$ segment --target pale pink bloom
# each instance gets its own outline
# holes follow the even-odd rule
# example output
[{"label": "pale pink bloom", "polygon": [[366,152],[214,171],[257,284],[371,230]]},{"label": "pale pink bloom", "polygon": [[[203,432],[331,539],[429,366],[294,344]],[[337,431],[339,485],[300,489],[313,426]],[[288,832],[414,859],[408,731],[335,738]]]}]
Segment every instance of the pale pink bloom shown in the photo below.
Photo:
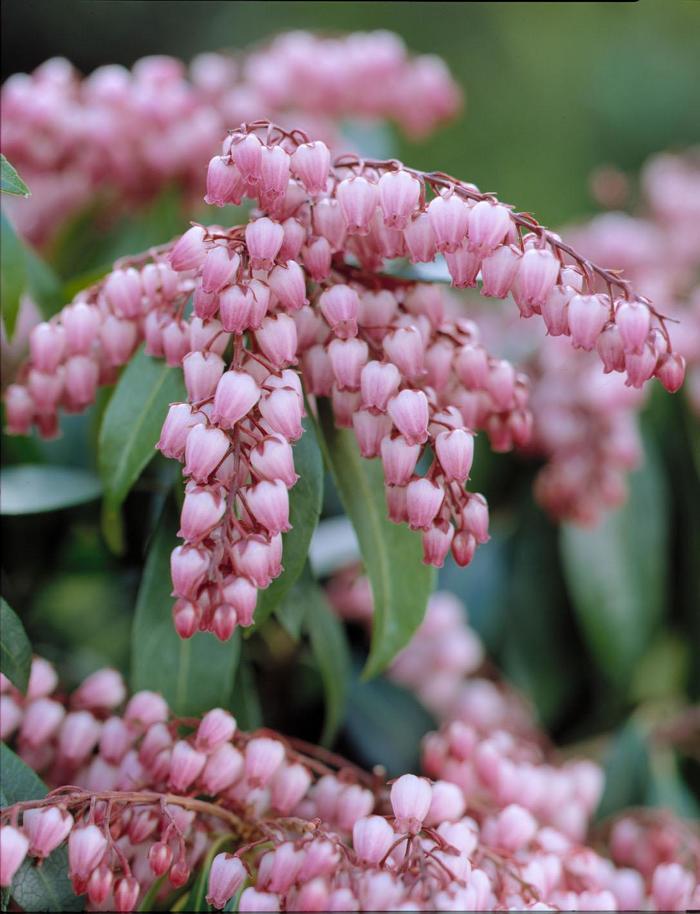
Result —
[{"label": "pale pink bloom", "polygon": [[396,838],[394,830],[384,817],[373,815],[358,819],[354,824],[352,833],[353,839],[353,847],[360,861],[373,865],[378,865],[387,854]]},{"label": "pale pink bloom", "polygon": [[281,815],[285,816],[290,814],[306,794],[312,782],[311,774],[306,767],[298,763],[284,764],[277,770],[270,783],[270,795],[273,808]]},{"label": "pale pink bloom", "polygon": [[91,873],[99,864],[107,847],[107,840],[99,827],[93,824],[82,827],[74,828],[71,832],[68,843],[69,865],[70,874],[73,879],[83,881],[87,880]]},{"label": "pale pink bloom", "polygon": [[336,189],[336,197],[339,203],[348,228],[349,233],[363,235],[367,233],[378,202],[378,186],[362,176],[353,175],[339,183]]},{"label": "pale pink bloom", "polygon": [[322,314],[336,335],[343,339],[357,336],[357,319],[359,308],[359,299],[356,291],[347,285],[338,284],[333,286],[322,293],[319,299],[319,304]]},{"label": "pale pink bloom", "polygon": [[205,242],[205,231],[200,225],[195,225],[182,235],[171,252],[168,259],[173,269],[178,272],[182,272],[196,269],[202,265],[207,254],[207,246]]},{"label": "pale pink bloom", "polygon": [[15,875],[25,858],[29,847],[29,841],[22,831],[9,825],[0,827],[0,886],[5,888],[10,886]]},{"label": "pale pink bloom", "polygon": [[426,530],[431,526],[441,507],[444,499],[444,490],[436,483],[426,478],[413,479],[408,485],[406,493],[406,507],[409,525],[414,531],[419,529]]},{"label": "pale pink bloom", "polygon": [[33,748],[37,748],[49,741],[57,731],[63,720],[66,713],[65,709],[61,703],[47,698],[41,698],[30,702],[24,709],[24,713],[21,721],[20,738],[23,743]]},{"label": "pale pink bloom", "polygon": [[281,479],[287,487],[292,487],[299,478],[295,471],[292,448],[286,438],[280,434],[273,434],[266,437],[250,451],[249,460],[254,471],[261,477],[272,481]]},{"label": "pale pink bloom", "polygon": [[291,158],[291,165],[293,173],[302,183],[308,192],[313,195],[320,193],[325,190],[329,174],[331,157],[329,149],[321,140],[303,144],[296,149]]},{"label": "pale pink bloom", "polygon": [[274,267],[270,273],[267,280],[273,292],[277,297],[282,307],[291,312],[297,311],[307,304],[305,277],[301,267],[294,259],[288,259],[285,264]]},{"label": "pale pink bloom", "polygon": [[209,757],[200,776],[200,782],[204,791],[212,795],[217,795],[226,790],[239,780],[243,773],[243,757],[237,748],[229,743],[223,743]]},{"label": "pale pink bloom", "polygon": [[424,373],[424,358],[425,352],[423,340],[419,330],[414,326],[400,327],[390,332],[384,337],[383,344],[384,351],[390,360],[397,366],[399,370],[408,380],[415,381]]},{"label": "pale pink bloom", "polygon": [[254,520],[261,524],[272,536],[291,529],[289,522],[289,499],[288,490],[284,482],[279,479],[274,481],[263,480],[247,489],[245,493],[246,504],[249,508]]},{"label": "pale pink bloom", "polygon": [[173,748],[170,762],[169,781],[170,786],[177,792],[183,793],[194,783],[201,773],[207,760],[205,753],[197,750],[184,740],[177,741]]},{"label": "pale pink bloom", "polygon": [[271,269],[282,245],[284,238],[284,230],[280,224],[264,216],[254,221],[248,223],[245,230],[245,238],[253,269]]},{"label": "pale pink bloom", "polygon": [[126,688],[122,675],[115,669],[101,669],[92,674],[85,679],[71,697],[72,706],[79,709],[111,709],[121,704],[126,696]]},{"label": "pale pink bloom", "polygon": [[212,421],[224,428],[231,428],[251,410],[258,402],[261,392],[259,386],[247,372],[228,370],[222,376],[218,383],[214,399],[214,408],[212,414]]},{"label": "pale pink bloom", "polygon": [[228,902],[243,884],[247,877],[247,872],[239,857],[226,853],[222,853],[215,856],[212,862],[208,880],[208,890],[206,898],[207,903],[218,909],[223,909]]},{"label": "pale pink bloom", "polygon": [[226,509],[226,502],[217,491],[206,487],[196,486],[185,493],[180,519],[180,529],[177,534],[189,542],[198,542],[206,538],[221,520]]},{"label": "pale pink bloom", "polygon": [[74,824],[73,817],[66,811],[57,806],[40,809],[31,809],[26,811],[23,816],[23,827],[30,841],[29,851],[33,856],[44,858],[50,855],[68,836]]},{"label": "pale pink bloom", "polygon": [[265,318],[260,327],[255,333],[255,338],[262,351],[272,364],[274,368],[278,369],[296,362],[297,340],[297,333],[295,321],[288,314],[281,313]]},{"label": "pale pink bloom", "polygon": [[437,196],[428,204],[427,212],[435,239],[435,246],[438,251],[445,253],[451,253],[457,250],[465,239],[470,219],[470,209],[467,203],[454,193],[448,196]]},{"label": "pale pink bloom", "polygon": [[185,461],[184,474],[193,477],[199,484],[205,484],[211,475],[224,459],[229,451],[231,443],[227,434],[221,429],[200,424],[193,427],[188,434],[185,449]]},{"label": "pale pink bloom", "polygon": [[244,768],[246,778],[251,787],[264,787],[271,779],[284,760],[284,745],[278,740],[265,737],[253,738],[246,746],[244,754]]},{"label": "pale pink bloom", "polygon": [[594,348],[598,337],[610,316],[610,306],[607,297],[600,295],[589,295],[575,294],[570,299],[568,305],[568,321],[572,343],[575,347],[590,350]]},{"label": "pale pink bloom", "polygon": [[475,204],[472,208],[469,215],[469,250],[483,257],[495,250],[505,239],[511,225],[509,210],[501,204],[484,200]]},{"label": "pale pink bloom", "polygon": [[405,389],[390,400],[387,407],[389,414],[397,428],[409,444],[422,444],[427,440],[429,415],[427,399],[423,391]]}]

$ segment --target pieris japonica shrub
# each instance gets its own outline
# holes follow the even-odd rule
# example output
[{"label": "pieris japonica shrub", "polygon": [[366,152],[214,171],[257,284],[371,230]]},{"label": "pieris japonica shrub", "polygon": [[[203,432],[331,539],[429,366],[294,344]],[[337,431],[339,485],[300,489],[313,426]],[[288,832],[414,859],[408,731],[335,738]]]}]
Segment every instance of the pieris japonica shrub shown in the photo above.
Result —
[{"label": "pieris japonica shrub", "polygon": [[[27,343],[3,394],[7,435],[52,442],[68,415],[99,411],[98,477],[73,469],[47,478],[36,465],[9,466],[11,515],[86,502],[101,494],[103,536],[117,554],[129,549],[131,527],[148,550],[134,612],[129,687],[116,669],[100,668],[70,690],[47,659],[34,655],[18,617],[3,601],[2,747],[4,804],[0,829],[0,883],[11,904],[31,911],[47,882],[65,909],[140,910],[664,910],[699,906],[700,838],[669,809],[635,809],[595,823],[609,796],[601,766],[581,752],[565,758],[553,748],[529,700],[543,696],[516,674],[528,696],[500,676],[458,598],[435,590],[436,569],[466,578],[503,536],[476,481],[493,456],[513,451],[540,460],[533,495],[554,518],[606,528],[561,534],[580,606],[597,600],[597,615],[625,611],[634,595],[589,587],[595,561],[632,564],[638,553],[606,556],[611,514],[627,500],[627,475],[644,455],[636,421],[648,389],[675,395],[698,358],[692,287],[697,269],[697,172],[691,158],[658,159],[644,177],[650,213],[638,217],[606,216],[562,235],[462,178],[348,150],[340,121],[350,116],[393,121],[410,135],[423,135],[457,110],[461,94],[439,58],[411,56],[389,32],[328,39],[294,32],[237,59],[207,53],[186,68],[170,58],[145,58],[132,68],[103,67],[83,80],[66,61],[55,60],[3,86],[3,152],[3,188],[20,197],[10,212],[25,240],[48,245],[73,211],[92,201],[113,221],[121,211],[141,213],[173,181],[186,209],[199,194],[208,219],[182,219],[181,230],[64,291],[53,287],[50,268],[6,226],[11,260],[23,268],[4,325]],[[419,733],[407,728],[416,762],[389,772],[376,749],[354,746],[350,734],[333,750],[359,658],[366,679],[378,676],[432,722]],[[693,712],[676,708],[677,718],[646,726],[659,758],[671,766],[692,736]],[[322,734],[307,720],[290,736],[285,700],[308,711],[304,682],[310,665],[323,685],[327,703]],[[626,672],[648,645],[642,637],[616,655],[616,631],[607,670]],[[153,489],[146,508],[124,525],[126,496],[140,485]],[[324,481],[347,513],[348,525],[328,527]],[[260,696],[273,691],[277,710],[269,717]]]}]

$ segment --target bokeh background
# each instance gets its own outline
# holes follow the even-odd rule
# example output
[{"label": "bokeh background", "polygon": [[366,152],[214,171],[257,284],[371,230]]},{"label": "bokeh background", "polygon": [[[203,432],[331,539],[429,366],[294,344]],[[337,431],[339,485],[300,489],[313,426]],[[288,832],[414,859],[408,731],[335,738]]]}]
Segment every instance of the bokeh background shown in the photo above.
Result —
[{"label": "bokeh background", "polygon": [[[106,62],[130,64],[143,55],[165,53],[188,59],[201,51],[243,48],[291,27],[331,32],[385,28],[399,33],[412,51],[440,54],[466,93],[463,115],[425,141],[413,144],[390,132],[380,140],[413,165],[456,173],[555,226],[581,219],[598,209],[589,189],[589,174],[601,164],[614,165],[632,177],[650,154],[700,143],[699,4],[685,0],[627,3],[498,3],[200,2],[160,0],[5,0],[2,6],[2,75],[31,70],[49,56],[65,56],[85,73]],[[555,527],[534,504],[528,492],[535,467],[508,457],[480,457],[477,483],[497,509],[492,540],[465,573],[448,566],[440,581],[466,599],[472,620],[495,660],[528,695],[553,736],[568,746],[589,747],[606,759],[610,776],[603,812],[633,803],[665,802],[687,815],[695,814],[700,777],[696,749],[657,740],[659,722],[698,698],[700,690],[700,591],[698,581],[700,493],[697,464],[697,428],[684,406],[655,395],[644,419],[648,462],[633,478],[631,503],[595,538]],[[143,547],[162,468],[156,461],[125,507],[125,554],[116,557],[103,543],[97,506],[8,520],[2,590],[22,615],[36,648],[57,661],[69,682],[107,662],[128,668],[130,619],[142,565]],[[398,772],[413,764],[428,719],[413,699],[384,680],[352,688],[341,748],[368,764],[379,761]],[[321,700],[312,668],[296,667],[293,653],[263,680],[262,701],[265,722],[308,735]],[[34,460],[93,467],[97,409],[84,417],[69,417],[62,440],[50,443],[5,441],[4,462]],[[569,570],[560,557],[564,538],[567,553],[580,555],[615,595],[614,605],[595,605],[585,617]],[[281,648],[270,638],[248,644],[258,673]],[[332,492],[327,497],[326,514],[339,510]]]}]

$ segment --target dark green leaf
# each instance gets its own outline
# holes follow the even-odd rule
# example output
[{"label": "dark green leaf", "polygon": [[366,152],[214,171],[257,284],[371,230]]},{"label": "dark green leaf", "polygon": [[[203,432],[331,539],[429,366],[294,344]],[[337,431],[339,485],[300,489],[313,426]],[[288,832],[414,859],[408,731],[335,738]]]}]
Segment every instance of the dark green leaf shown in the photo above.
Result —
[{"label": "dark green leaf", "polygon": [[615,737],[604,758],[605,788],[596,814],[598,819],[607,817],[625,808],[643,803],[648,789],[649,773],[649,759],[646,735],[639,723],[630,719]]},{"label": "dark green leaf", "polygon": [[246,654],[246,641],[241,648],[241,655],[235,677],[229,706],[237,721],[238,727],[243,730],[250,731],[262,727],[264,723],[262,709],[257,690],[253,666]]},{"label": "dark green leaf", "polygon": [[[53,852],[39,867],[31,858],[26,859],[15,877],[11,888],[13,900],[25,911],[82,911],[85,902],[73,893],[68,874],[68,858],[66,846]],[[47,792],[47,788],[31,769],[4,744],[0,744],[0,805],[5,806],[18,802],[43,798]]]},{"label": "dark green leaf", "polygon": [[343,720],[345,710],[350,669],[350,655],[344,627],[331,610],[323,592],[308,572],[297,585],[300,599],[306,603],[305,628],[309,636],[313,654],[323,682],[325,695],[325,717],[321,740],[322,744],[327,745],[331,744]]},{"label": "dark green leaf", "polygon": [[290,492],[290,522],[293,528],[283,535],[283,573],[259,595],[255,616],[256,627],[260,625],[282,602],[301,573],[307,558],[310,542],[320,514],[323,492],[323,462],[313,422],[307,418],[303,420],[304,433],[294,446],[294,460],[296,471],[300,477]]},{"label": "dark green leaf", "polygon": [[645,465],[631,476],[629,499],[622,509],[608,513],[600,525],[593,529],[583,529],[568,524],[562,526],[560,542],[568,590],[586,640],[600,668],[614,684],[626,687],[635,664],[647,648],[654,631],[664,611],[667,579],[668,511],[667,493],[653,453],[647,445]]},{"label": "dark green leaf", "polygon": [[384,491],[384,480],[381,461],[362,459],[353,434],[349,431],[335,428],[329,404],[322,400],[319,409],[325,449],[332,474],[346,510],[355,527],[364,563],[372,586],[374,601],[373,631],[370,652],[364,672],[365,677],[376,676],[409,641],[423,619],[434,580],[433,569],[422,563],[422,548],[420,535],[403,525],[397,525],[388,520]]},{"label": "dark green leaf", "polygon": [[653,745],[651,750],[650,763],[650,776],[648,788],[645,800],[649,805],[669,809],[682,818],[692,821],[697,821],[700,817],[700,806],[693,794],[682,778],[674,751],[670,747]]},{"label": "dark green leaf", "polygon": [[4,599],[0,597],[0,670],[22,693],[26,693],[31,667],[32,649],[21,621]]},{"label": "dark green leaf", "polygon": [[25,245],[26,290],[33,300],[39,307],[44,318],[48,318],[56,314],[69,299],[65,298],[61,282],[50,266],[45,261],[41,259],[29,245]]},{"label": "dark green leaf", "polygon": [[174,714],[182,716],[196,715],[217,706],[227,707],[232,688],[241,642],[236,634],[228,643],[221,643],[210,633],[198,633],[191,639],[183,640],[176,633],[172,619],[171,585],[169,563],[171,551],[177,545],[175,512],[165,510],[150,547],[138,595],[132,632],[131,681],[132,690],[148,689],[162,693]]},{"label": "dark green leaf", "polygon": [[0,513],[7,515],[20,515],[52,511],[92,501],[100,495],[102,488],[98,478],[86,470],[50,465],[39,465],[26,464],[6,467],[0,469],[0,487],[2,491],[2,500],[0,504]]},{"label": "dark green leaf", "polygon": [[303,581],[297,581],[286,596],[282,604],[276,608],[275,615],[289,636],[296,642],[300,640],[302,627],[308,608],[307,596]]},{"label": "dark green leaf", "polygon": [[105,411],[100,430],[98,445],[98,465],[104,488],[106,502],[112,510],[119,507],[144,468],[155,455],[155,448],[170,402],[185,400],[185,388],[181,370],[146,355],[142,347],[124,370]]},{"label": "dark green leaf", "polygon": [[353,681],[348,697],[344,736],[348,738],[364,767],[371,768],[377,764],[385,767],[390,778],[420,768],[420,741],[427,732],[435,728],[435,722],[412,693],[381,677],[369,682]]},{"label": "dark green leaf", "polygon": [[8,194],[27,197],[31,195],[29,189],[16,170],[3,154],[0,154],[0,168],[1,172],[0,179],[0,192]]},{"label": "dark green leaf", "polygon": [[20,307],[20,301],[27,282],[26,265],[23,244],[15,232],[4,212],[0,212],[0,300],[2,304],[2,313],[5,329],[8,339],[12,339]]}]

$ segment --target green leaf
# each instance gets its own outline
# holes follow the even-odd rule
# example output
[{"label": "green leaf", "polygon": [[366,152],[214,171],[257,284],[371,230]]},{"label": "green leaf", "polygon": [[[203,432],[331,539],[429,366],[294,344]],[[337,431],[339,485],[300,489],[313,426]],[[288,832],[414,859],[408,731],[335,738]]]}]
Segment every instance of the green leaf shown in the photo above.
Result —
[{"label": "green leaf", "polygon": [[0,671],[24,694],[27,688],[31,667],[32,649],[21,621],[4,599],[0,597]]},{"label": "green leaf", "polygon": [[596,815],[598,819],[605,818],[625,808],[643,803],[648,789],[649,775],[649,756],[646,735],[639,722],[631,718],[618,733],[604,757],[605,787]]},{"label": "green leaf", "polygon": [[181,370],[146,355],[142,347],[126,367],[118,382],[104,414],[98,439],[98,467],[103,482],[106,504],[113,510],[119,507],[145,467],[155,455],[155,447],[170,403],[184,400],[186,394]]},{"label": "green leaf", "polygon": [[27,197],[31,195],[31,192],[14,167],[7,159],[4,154],[0,154],[0,192],[20,196]]},{"label": "green leaf", "polygon": [[183,640],[176,633],[172,619],[171,581],[169,564],[171,552],[178,542],[174,532],[177,523],[173,511],[165,509],[150,547],[137,599],[132,632],[131,681],[132,690],[149,689],[163,694],[175,716],[192,716],[218,706],[227,707],[233,684],[240,648],[240,641],[236,632],[230,642],[222,643],[209,633],[198,633],[191,639]]},{"label": "green leaf", "polygon": [[[85,902],[73,893],[68,875],[68,857],[66,846],[55,851],[39,866],[30,858],[26,859],[15,876],[11,889],[13,899],[24,911],[82,911]],[[0,805],[7,806],[17,802],[40,799],[47,795],[47,788],[30,768],[4,744],[0,744]]]},{"label": "green leaf", "polygon": [[307,418],[303,420],[304,434],[293,446],[295,468],[300,478],[290,492],[290,522],[292,529],[283,535],[283,573],[264,590],[260,592],[255,614],[255,628],[259,627],[282,602],[302,572],[308,553],[310,541],[319,519],[323,495],[323,461],[313,422]]},{"label": "green leaf", "polygon": [[2,312],[5,329],[8,339],[12,339],[20,307],[20,301],[26,285],[27,277],[23,244],[15,232],[4,212],[0,212],[0,300],[2,304]]},{"label": "green leaf", "polygon": [[366,678],[377,675],[409,641],[423,619],[434,580],[434,570],[422,563],[422,547],[420,535],[403,525],[395,524],[388,520],[384,491],[384,479],[381,461],[362,459],[352,431],[335,429],[329,404],[324,399],[318,406],[327,460],[344,506],[355,527],[364,563],[372,586],[374,602],[373,628],[370,652],[363,674]]},{"label": "green leaf", "polygon": [[99,497],[102,489],[99,479],[91,473],[85,470],[51,465],[24,464],[1,468],[0,473],[0,487],[2,491],[2,500],[0,504],[0,513],[4,515],[20,515],[46,512],[65,508],[91,501]]},{"label": "green leaf", "polygon": [[301,636],[302,628],[308,609],[308,603],[307,596],[303,581],[297,581],[286,596],[282,604],[275,609],[275,616],[293,641],[298,642]]},{"label": "green leaf", "polygon": [[249,658],[246,654],[246,641],[241,646],[241,655],[235,677],[229,706],[237,721],[238,727],[243,730],[251,731],[262,727],[264,722],[262,708],[257,691],[253,666]]},{"label": "green leaf", "polygon": [[314,581],[309,572],[297,585],[300,592],[299,597],[307,606],[304,622],[306,632],[309,636],[313,655],[319,670],[323,683],[325,695],[325,714],[321,743],[330,746],[343,721],[345,711],[350,670],[350,654],[345,632],[344,626],[333,613],[319,585]]},{"label": "green leaf", "polygon": [[638,660],[645,652],[665,609],[668,568],[668,501],[663,478],[659,472],[653,452],[647,445],[645,465],[631,476],[629,498],[624,507],[607,515],[595,529],[582,529],[568,524],[562,526],[560,543],[567,585],[583,634],[600,668],[612,683],[627,689],[631,674]]},{"label": "green leaf", "polygon": [[30,246],[25,244],[24,249],[26,277],[26,290],[42,312],[43,317],[47,319],[56,314],[69,299],[65,299],[62,283],[53,270]]}]

